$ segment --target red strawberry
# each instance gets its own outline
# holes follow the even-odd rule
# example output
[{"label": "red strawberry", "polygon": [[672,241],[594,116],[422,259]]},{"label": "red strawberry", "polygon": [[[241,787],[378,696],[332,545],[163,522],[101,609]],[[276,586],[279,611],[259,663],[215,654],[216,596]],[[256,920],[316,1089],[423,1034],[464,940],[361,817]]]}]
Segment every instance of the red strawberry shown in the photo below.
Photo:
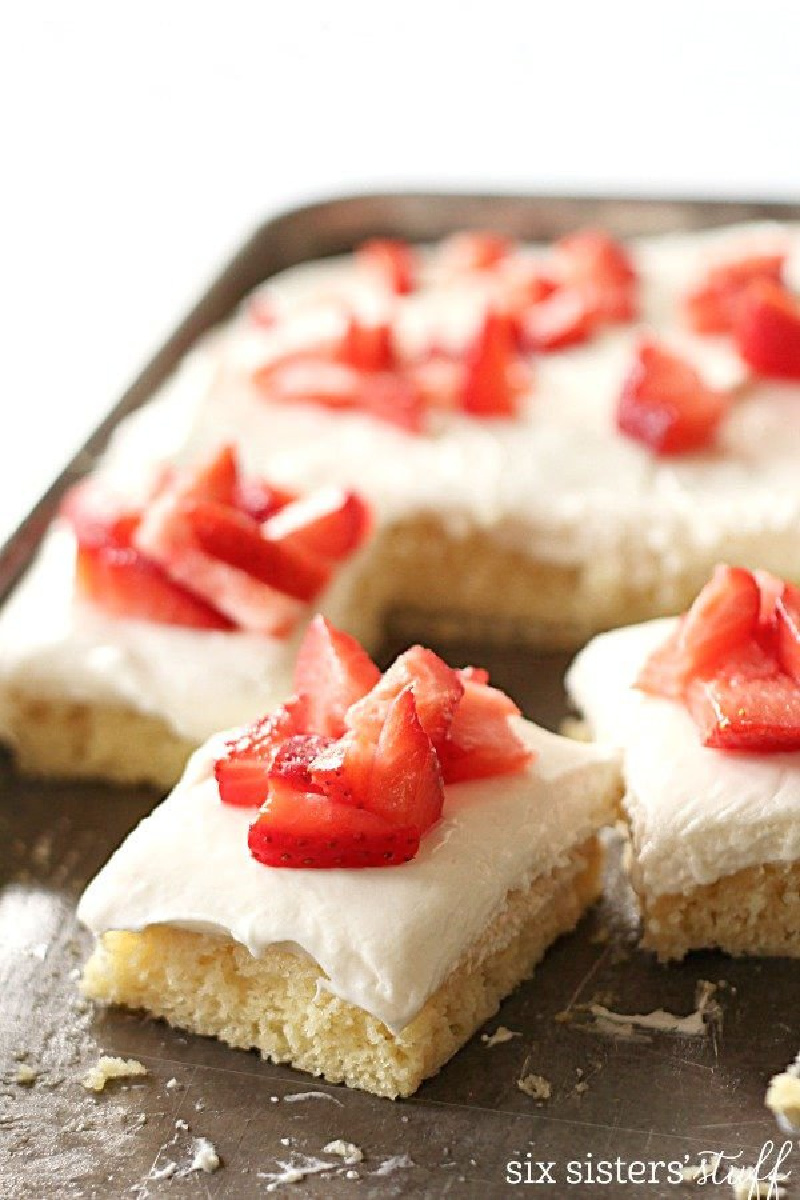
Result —
[{"label": "red strawberry", "polygon": [[[484,668],[468,666],[458,670],[458,674],[465,686],[468,681],[480,684],[488,685],[490,676],[488,671]],[[509,703],[512,703],[509,699]]]},{"label": "red strawberry", "polygon": [[624,383],[617,411],[617,426],[620,431],[659,454],[666,455],[706,449],[713,443],[714,436],[727,407],[726,397],[708,387],[694,368],[678,356],[651,342],[644,342],[639,347],[635,364]]},{"label": "red strawberry", "polygon": [[232,741],[226,744],[226,753],[215,763],[215,773],[222,801],[232,806],[259,807],[266,798],[269,771],[280,748],[286,740],[306,732],[308,713],[308,703],[305,697],[300,696],[289,701],[274,712],[246,728]]},{"label": "red strawberry", "polygon": [[371,807],[369,801],[372,771],[376,748],[375,743],[348,732],[318,752],[310,766],[312,785],[334,800],[363,807]]},{"label": "red strawberry", "polygon": [[378,741],[369,785],[368,808],[383,817],[395,827],[412,828],[421,836],[441,817],[444,799],[443,781],[436,752],[419,719],[412,688],[408,686],[402,690],[390,704]]},{"label": "red strawberry", "polygon": [[585,342],[592,334],[596,326],[596,317],[582,292],[575,288],[559,288],[521,313],[518,319],[518,334],[522,348],[528,351],[555,351]]},{"label": "red strawberry", "polygon": [[764,254],[749,256],[739,260],[712,267],[703,281],[686,296],[684,306],[687,321],[696,332],[708,334],[730,332],[736,323],[744,294],[750,284],[758,280],[769,280],[779,285],[785,258],[785,254]]},{"label": "red strawberry", "polygon": [[202,464],[192,473],[178,483],[177,490],[183,497],[209,501],[232,507],[236,505],[239,493],[239,473],[235,447],[229,444],[220,448],[216,455]]},{"label": "red strawberry", "polygon": [[133,534],[141,518],[141,513],[138,509],[122,505],[120,501],[105,492],[101,484],[93,479],[85,479],[71,488],[62,499],[58,514],[71,525],[80,546],[102,546],[126,548],[131,546]]},{"label": "red strawberry", "polygon": [[412,381],[394,372],[368,372],[314,355],[271,366],[268,377],[261,375],[260,384],[271,399],[280,402],[313,404],[337,411],[360,411],[410,432],[419,432],[422,426],[422,397]]},{"label": "red strawberry", "polygon": [[438,251],[438,258],[447,271],[455,273],[490,270],[507,258],[511,251],[511,244],[508,238],[491,232],[483,231],[466,231],[454,234],[444,240]]},{"label": "red strawberry", "polygon": [[281,488],[252,476],[240,477],[235,506],[240,511],[260,524],[297,498],[296,494],[287,489]]},{"label": "red strawberry", "polygon": [[308,730],[334,737],[340,737],[345,732],[345,715],[350,707],[367,694],[380,681],[380,672],[356,639],[332,626],[323,616],[317,615],[308,626],[297,656],[294,681],[296,691],[308,697],[309,711]]},{"label": "red strawberry", "polygon": [[414,857],[419,847],[419,834],[415,829],[395,827],[378,815],[366,809],[339,803],[319,793],[298,791],[285,780],[271,779],[266,804],[248,833],[248,846],[253,857],[267,866],[295,868],[348,868],[383,867],[400,864]]},{"label": "red strawberry", "polygon": [[395,426],[408,433],[421,433],[423,426],[424,410],[422,393],[413,379],[390,371],[364,375],[359,382],[354,405],[373,417]]},{"label": "red strawberry", "polygon": [[800,594],[797,589],[788,585],[776,602],[776,650],[778,661],[783,671],[791,677],[796,684],[800,684]]},{"label": "red strawberry", "polygon": [[280,746],[274,756],[269,771],[270,777],[283,779],[291,784],[296,790],[322,792],[324,789],[314,781],[312,771],[317,756],[323,754],[331,747],[335,747],[337,743],[334,739],[315,733],[302,733],[288,737]]},{"label": "red strawberry", "polygon": [[800,379],[800,306],[791,294],[774,281],[762,279],[746,289],[741,298],[734,325],[734,337],[741,356],[757,374],[777,378]]},{"label": "red strawberry", "polygon": [[374,239],[363,244],[356,252],[356,262],[375,276],[390,293],[402,295],[412,292],[415,286],[416,267],[412,248],[404,241],[388,239]]},{"label": "red strawberry", "polygon": [[761,606],[761,596],[757,582],[750,572],[742,568],[721,565],[716,567],[711,579],[705,586],[666,643],[651,655],[638,678],[636,686],[646,692],[673,698],[682,697],[690,680],[695,677],[710,672],[749,642],[756,634]]},{"label": "red strawberry", "polygon": [[257,523],[244,514],[209,502],[198,501],[187,503],[181,507],[181,514],[201,551],[288,596],[304,602],[313,600],[329,581],[330,569],[321,560],[290,546],[271,540],[263,534]]},{"label": "red strawberry", "polygon": [[579,291],[583,296],[591,313],[597,320],[630,321],[636,314],[635,288],[637,276],[632,263],[624,247],[604,232],[595,230],[582,230],[561,239],[555,245],[555,268],[557,276],[567,288]]},{"label": "red strawberry", "polygon": [[172,581],[160,568],[135,549],[98,544],[78,546],[76,583],[78,594],[112,616],[208,630],[229,630],[233,625],[223,614],[181,585]]},{"label": "red strawberry", "polygon": [[417,645],[400,655],[366,695],[347,712],[345,719],[347,727],[362,736],[375,739],[386,721],[391,706],[398,696],[410,685],[413,690],[417,716],[428,737],[436,746],[444,738],[458,703],[464,692],[464,685],[456,672],[432,651]]},{"label": "red strawberry", "polygon": [[718,749],[763,752],[800,749],[800,691],[795,680],[781,671],[773,658],[753,640],[732,656],[709,678],[696,678],[690,683],[687,694],[687,705],[705,746]]},{"label": "red strawberry", "polygon": [[285,506],[262,525],[262,533],[271,541],[292,550],[330,561],[343,558],[354,551],[366,538],[370,523],[370,513],[367,506],[357,493],[333,486],[319,489]]},{"label": "red strawberry", "polygon": [[370,324],[364,323],[354,316],[348,315],[344,334],[336,355],[338,361],[363,371],[377,371],[390,370],[394,364],[394,349],[391,329],[387,321]]},{"label": "red strawberry", "polygon": [[486,313],[483,322],[465,353],[465,375],[462,399],[462,407],[466,413],[477,417],[514,416],[517,411],[518,388],[512,376],[516,358],[514,325],[507,315],[491,310]]},{"label": "red strawberry", "polygon": [[509,717],[520,712],[507,695],[485,684],[481,679],[462,671],[460,675],[464,683],[464,694],[457,707],[449,730],[438,751],[445,783],[449,783],[515,773],[524,768],[533,759],[533,754],[521,741],[509,724]]}]

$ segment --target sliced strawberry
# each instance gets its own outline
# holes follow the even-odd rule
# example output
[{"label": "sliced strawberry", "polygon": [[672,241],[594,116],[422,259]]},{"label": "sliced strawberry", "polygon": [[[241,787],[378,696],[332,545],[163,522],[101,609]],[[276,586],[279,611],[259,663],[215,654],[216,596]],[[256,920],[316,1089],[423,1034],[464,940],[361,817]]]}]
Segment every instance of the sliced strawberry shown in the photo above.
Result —
[{"label": "sliced strawberry", "polygon": [[[488,685],[490,676],[488,671],[484,668],[471,666],[458,669],[457,673],[465,685],[469,681],[479,684]],[[509,703],[513,704],[509,698]],[[516,706],[513,706],[516,712]]]},{"label": "sliced strawberry", "polygon": [[185,477],[178,485],[181,496],[205,500],[232,507],[236,505],[239,497],[239,474],[235,446],[228,444],[220,448],[216,455],[199,466],[192,474]]},{"label": "sliced strawberry", "polygon": [[450,783],[515,773],[523,769],[533,758],[533,753],[522,742],[509,724],[509,717],[520,712],[507,695],[462,671],[461,675],[465,689],[463,697],[459,702],[448,733],[439,747],[439,756],[445,783]]},{"label": "sliced strawberry", "polygon": [[284,488],[280,488],[252,476],[240,477],[235,506],[240,511],[260,524],[297,498],[297,494]]},{"label": "sliced strawberry", "polygon": [[423,411],[421,394],[412,381],[393,371],[366,372],[343,363],[312,356],[271,367],[268,380],[262,379],[261,384],[271,399],[283,403],[308,403],[337,411],[360,411],[410,432],[419,432],[422,426]]},{"label": "sliced strawberry", "polygon": [[742,568],[719,565],[666,643],[651,655],[638,678],[636,686],[646,692],[673,698],[682,697],[691,678],[710,672],[749,642],[757,632],[761,607],[761,596],[757,582],[750,572]]},{"label": "sliced strawberry", "polygon": [[412,383],[418,394],[423,409],[427,408],[451,411],[459,407],[464,391],[466,374],[464,365],[445,353],[432,349],[418,360],[408,365],[405,369],[404,376]]},{"label": "sliced strawberry", "polygon": [[262,532],[270,541],[329,561],[341,559],[354,551],[366,538],[371,521],[370,510],[357,493],[332,486],[319,489],[285,506],[262,525]]},{"label": "sliced strawberry", "polygon": [[518,405],[518,387],[513,377],[516,360],[514,324],[508,316],[489,309],[465,354],[465,375],[462,399],[463,410],[472,416],[487,417],[516,416]]},{"label": "sliced strawberry", "polygon": [[295,668],[294,682],[296,691],[308,697],[309,711],[308,730],[338,738],[345,730],[345,715],[350,707],[371,691],[380,679],[380,672],[356,639],[332,626],[323,616],[317,615],[309,624],[298,652]]},{"label": "sliced strawberry", "polygon": [[215,764],[215,775],[223,802],[232,806],[259,807],[266,799],[269,771],[279,750],[286,740],[305,733],[308,719],[308,700],[301,696],[292,699],[272,713],[244,729],[231,741],[227,743],[225,753]]},{"label": "sliced strawberry", "polygon": [[59,515],[72,526],[80,546],[104,546],[122,548],[131,547],[133,534],[141,518],[141,511],[137,508],[123,506],[120,501],[106,493],[102,485],[93,479],[88,478],[73,486],[62,499],[59,510]]},{"label": "sliced strawberry", "polygon": [[590,305],[581,291],[575,288],[559,288],[521,313],[518,319],[518,335],[522,349],[529,351],[553,351],[566,348],[585,342],[592,334],[596,326],[596,319]]},{"label": "sliced strawberry", "polygon": [[718,749],[758,752],[786,751],[800,749],[800,691],[795,680],[779,670],[778,663],[753,640],[734,655],[710,678],[696,678],[690,683],[687,694],[687,705],[705,746]]},{"label": "sliced strawberry", "polygon": [[689,292],[684,301],[684,310],[688,324],[697,332],[706,334],[730,332],[736,323],[745,291],[754,281],[765,280],[780,284],[785,254],[750,255],[742,259],[712,267],[701,283]]},{"label": "sliced strawberry", "polygon": [[351,733],[347,733],[318,752],[310,766],[310,774],[313,786],[312,790],[317,789],[338,802],[370,807],[369,801],[372,771],[375,757],[376,743]]},{"label": "sliced strawberry", "polygon": [[357,264],[371,272],[390,293],[402,295],[412,292],[415,286],[416,268],[413,250],[406,242],[390,239],[374,239],[363,244],[356,252],[355,256]]},{"label": "sliced strawberry", "polygon": [[458,703],[464,693],[464,685],[457,673],[432,651],[417,645],[400,655],[366,695],[351,707],[345,718],[347,727],[363,736],[377,738],[379,730],[383,727],[393,702],[407,687],[412,686],[418,719],[428,737],[436,745],[444,738]]},{"label": "sliced strawberry", "polygon": [[369,787],[367,807],[395,826],[413,828],[421,837],[441,816],[444,800],[444,790],[438,758],[432,744],[419,719],[412,687],[408,686],[402,690],[390,704],[378,741]]},{"label": "sliced strawberry", "polygon": [[555,247],[555,268],[557,276],[566,287],[580,292],[586,300],[589,310],[596,319],[612,321],[629,321],[636,316],[636,287],[637,275],[627,251],[621,244],[602,231],[588,229],[576,232],[559,240]]},{"label": "sliced strawberry", "polygon": [[315,733],[303,733],[290,736],[282,743],[275,754],[269,769],[270,778],[278,778],[287,781],[295,790],[323,792],[322,787],[313,780],[312,768],[317,757],[336,745],[334,739]]},{"label": "sliced strawberry", "polygon": [[642,443],[657,454],[666,455],[703,450],[712,445],[718,427],[726,411],[728,401],[724,395],[708,387],[694,368],[678,356],[651,342],[643,342],[639,347],[634,365],[623,386],[616,417],[618,429],[627,436]]},{"label": "sliced strawberry", "polygon": [[734,336],[740,355],[757,374],[777,378],[800,379],[800,306],[792,295],[774,281],[763,279],[749,286],[742,295],[734,325]]},{"label": "sliced strawberry", "polygon": [[395,356],[391,328],[388,322],[366,323],[349,314],[340,346],[336,353],[336,359],[342,363],[368,372],[389,370],[393,367]]},{"label": "sliced strawberry", "polygon": [[380,372],[363,376],[360,382],[354,406],[375,418],[386,422],[410,433],[419,433],[423,430],[424,410],[422,394],[413,380],[392,372]]},{"label": "sliced strawberry", "polygon": [[293,868],[359,868],[398,865],[414,857],[419,847],[419,834],[415,829],[395,827],[374,812],[348,804],[341,804],[321,794],[296,790],[285,780],[271,779],[266,804],[248,833],[248,846],[253,857],[267,866]]},{"label": "sliced strawberry", "polygon": [[776,649],[778,661],[783,671],[791,677],[796,684],[800,684],[800,596],[797,589],[787,587],[778,599],[776,605]]},{"label": "sliced strawberry", "polygon": [[330,568],[320,560],[298,549],[269,539],[255,521],[244,514],[210,502],[198,501],[181,505],[181,514],[201,550],[220,562],[229,565],[286,596],[305,602],[313,600],[325,586],[330,576]]},{"label": "sliced strawberry", "polygon": [[438,259],[447,271],[455,273],[490,270],[507,258],[511,251],[512,245],[509,239],[496,233],[485,231],[466,231],[454,234],[444,240],[438,251]]},{"label": "sliced strawberry", "polygon": [[111,545],[87,544],[78,546],[76,580],[78,594],[113,617],[134,619],[206,630],[229,630],[233,625],[222,613],[179,584],[174,582],[156,565],[134,548],[121,548]]}]

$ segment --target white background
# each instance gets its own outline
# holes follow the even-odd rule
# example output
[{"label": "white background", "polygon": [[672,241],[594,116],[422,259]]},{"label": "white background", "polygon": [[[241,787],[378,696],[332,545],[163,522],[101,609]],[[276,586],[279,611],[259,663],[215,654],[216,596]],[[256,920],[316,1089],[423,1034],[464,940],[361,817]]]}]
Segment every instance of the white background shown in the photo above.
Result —
[{"label": "white background", "polygon": [[266,215],[295,202],[369,186],[458,185],[480,188],[687,194],[800,199],[800,6],[793,0],[545,0],[321,0],[80,2],[26,3],[4,4],[0,21],[0,109],[2,124],[0,254],[2,429],[0,437],[0,537],[11,530],[246,232]]}]

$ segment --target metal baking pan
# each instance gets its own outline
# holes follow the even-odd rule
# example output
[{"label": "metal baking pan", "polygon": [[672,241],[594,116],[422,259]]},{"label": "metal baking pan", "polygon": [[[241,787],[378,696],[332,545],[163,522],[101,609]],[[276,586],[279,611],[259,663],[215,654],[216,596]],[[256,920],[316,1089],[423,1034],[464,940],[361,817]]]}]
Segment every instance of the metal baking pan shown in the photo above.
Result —
[{"label": "metal baking pan", "polygon": [[[222,1196],[243,1200],[264,1195],[285,1162],[303,1167],[334,1163],[286,1187],[297,1196],[498,1196],[512,1190],[511,1180],[555,1179],[549,1195],[680,1196],[675,1172],[703,1152],[722,1151],[730,1163],[753,1164],[767,1141],[784,1141],[762,1103],[767,1078],[791,1060],[800,1044],[795,1004],[800,984],[800,963],[784,960],[733,960],[717,954],[698,954],[668,969],[636,950],[624,885],[616,877],[608,900],[550,952],[532,980],[507,1000],[487,1031],[503,1025],[521,1035],[491,1047],[477,1036],[410,1100],[394,1103],[324,1083],[128,1012],[94,1012],[77,998],[75,977],[90,940],[75,924],[74,907],[84,885],[156,799],[148,790],[23,780],[2,760],[0,772],[0,1198]],[[30,560],[64,489],[90,466],[120,418],[147,400],[197,337],[226,317],[251,288],[275,272],[307,259],[346,251],[366,237],[385,234],[426,241],[463,227],[493,228],[523,239],[547,239],[589,222],[623,235],[693,229],[753,218],[800,218],[800,208],[786,205],[485,195],[404,194],[359,196],[325,201],[269,220],[251,237],[0,553],[0,598],[6,595]],[[531,717],[556,728],[566,710],[561,684],[566,658],[451,644],[443,648],[456,658],[484,660]],[[718,983],[722,1017],[702,1036],[602,1033],[581,1017],[580,1005],[597,998],[619,1012],[692,1011],[699,979]],[[146,1079],[116,1082],[96,1097],[78,1083],[101,1052],[140,1059],[150,1071]],[[188,1170],[194,1136],[214,1142],[224,1166],[209,1176]],[[538,1104],[516,1086],[526,1071],[542,1075],[551,1082],[551,1099]],[[322,1148],[336,1137],[360,1146],[364,1161],[348,1166]],[[800,1149],[794,1146],[783,1171],[800,1178]],[[36,1073],[35,1083],[15,1082],[23,1063]]]}]

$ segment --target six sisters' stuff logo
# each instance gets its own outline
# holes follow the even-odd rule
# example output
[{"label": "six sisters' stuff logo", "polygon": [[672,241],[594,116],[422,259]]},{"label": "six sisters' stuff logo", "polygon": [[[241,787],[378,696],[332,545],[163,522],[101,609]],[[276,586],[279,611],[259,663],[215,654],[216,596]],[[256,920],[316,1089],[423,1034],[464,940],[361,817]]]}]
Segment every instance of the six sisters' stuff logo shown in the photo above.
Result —
[{"label": "six sisters' stuff logo", "polygon": [[779,1146],[768,1139],[760,1149],[755,1165],[743,1165],[744,1151],[732,1153],[717,1149],[700,1151],[698,1166],[690,1165],[690,1156],[685,1154],[682,1160],[636,1160],[595,1158],[590,1152],[582,1159],[573,1159],[564,1164],[555,1161],[537,1160],[531,1150],[523,1157],[510,1160],[506,1165],[506,1183],[513,1185],[560,1185],[600,1187],[614,1184],[635,1187],[694,1184],[698,1186],[732,1185],[740,1200],[778,1200],[783,1194],[781,1185],[788,1181],[790,1173],[784,1169],[794,1145],[789,1139]]}]

